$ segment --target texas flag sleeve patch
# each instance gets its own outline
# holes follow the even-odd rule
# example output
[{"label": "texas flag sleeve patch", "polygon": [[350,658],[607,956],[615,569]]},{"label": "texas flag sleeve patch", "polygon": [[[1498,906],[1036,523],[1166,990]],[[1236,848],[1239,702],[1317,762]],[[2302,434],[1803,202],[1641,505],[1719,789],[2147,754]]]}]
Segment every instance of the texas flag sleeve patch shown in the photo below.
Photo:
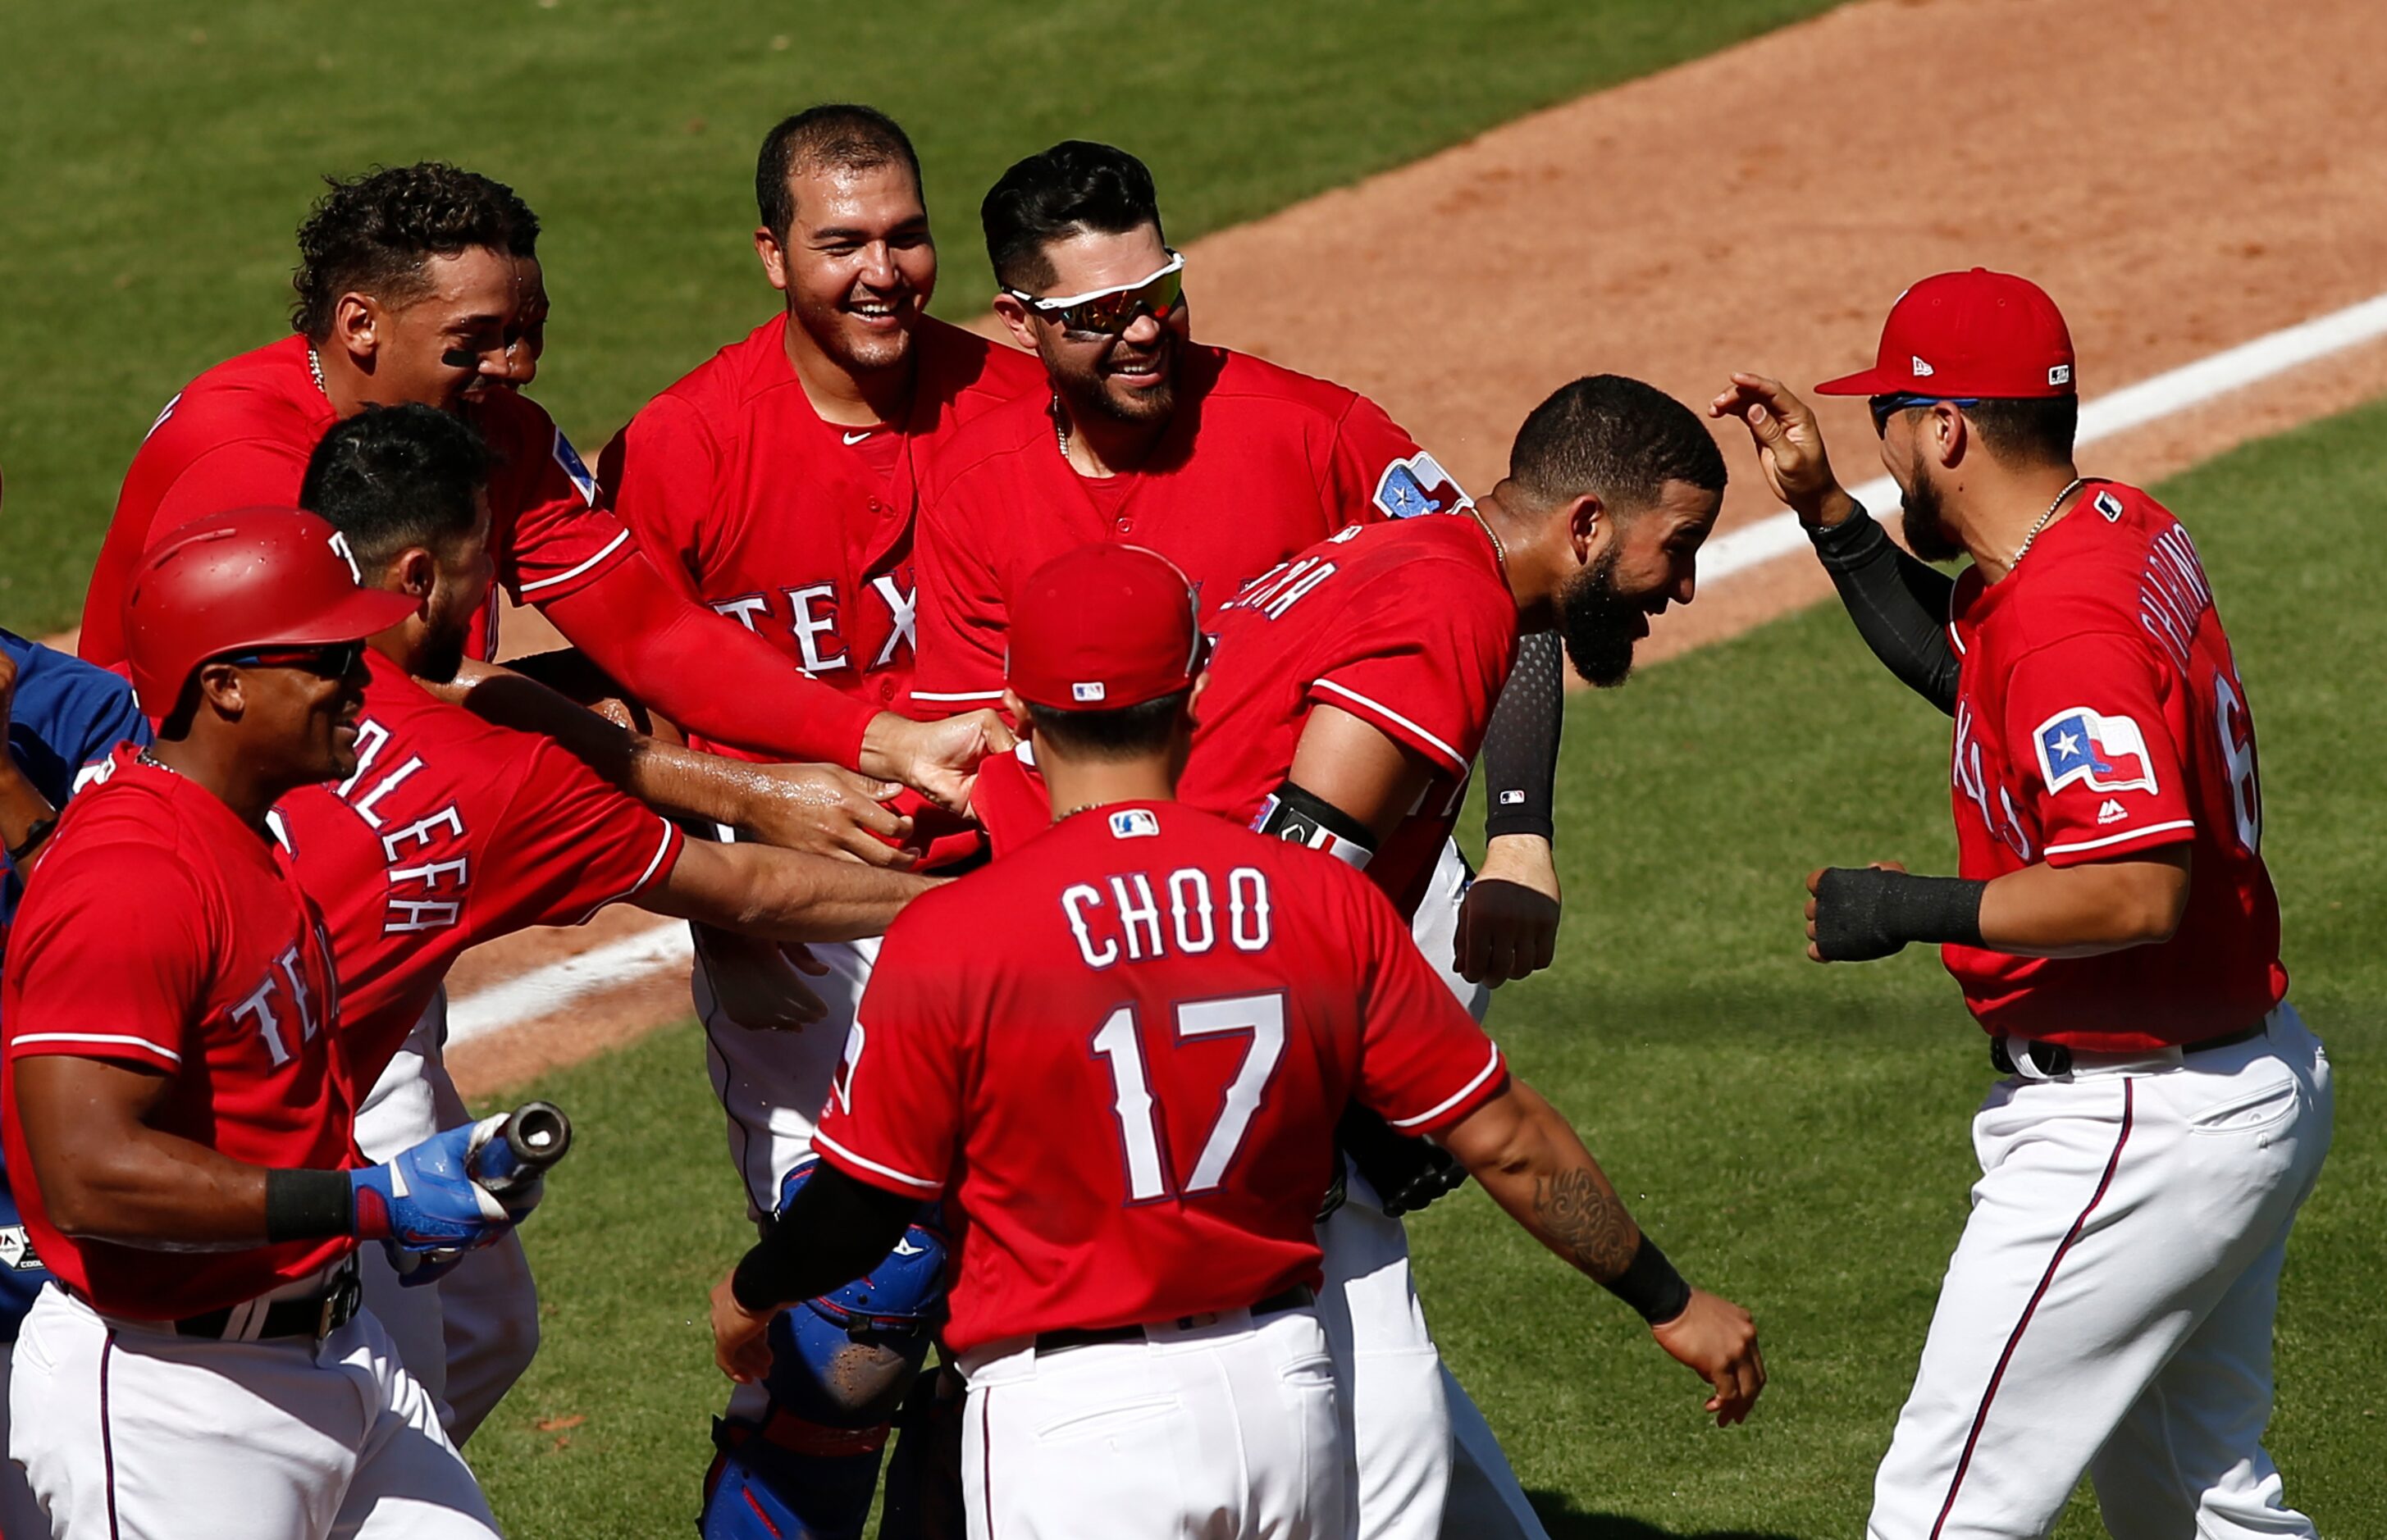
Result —
[{"label": "texas flag sleeve patch", "polygon": [[2158,789],[2153,764],[2140,726],[2129,715],[2106,715],[2084,707],[2073,707],[2052,716],[2036,730],[2036,749],[2046,791],[2051,795],[2078,781],[2096,792],[2140,790],[2153,793]]}]

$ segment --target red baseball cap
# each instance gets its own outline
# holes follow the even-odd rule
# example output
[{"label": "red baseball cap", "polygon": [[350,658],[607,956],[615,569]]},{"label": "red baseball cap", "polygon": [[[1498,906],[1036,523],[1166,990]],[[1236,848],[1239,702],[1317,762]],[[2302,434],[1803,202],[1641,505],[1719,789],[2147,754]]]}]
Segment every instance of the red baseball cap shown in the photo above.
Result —
[{"label": "red baseball cap", "polygon": [[2063,316],[2044,291],[2027,279],[1976,267],[1968,271],[1940,273],[1913,284],[1893,305],[1881,335],[1876,361],[1873,368],[1819,384],[1817,394],[1869,396],[1909,393],[1940,399],[2049,398],[2075,393],[2073,346]]},{"label": "red baseball cap", "polygon": [[1006,682],[1023,701],[1065,710],[1116,710],[1148,701],[1187,688],[1200,671],[1202,645],[1193,588],[1180,568],[1153,551],[1131,545],[1093,544],[1075,549],[1038,569],[1011,605]]},{"label": "red baseball cap", "polygon": [[319,515],[295,509],[251,508],[208,516],[181,526],[144,556],[127,586],[123,614],[130,673],[144,711],[161,716],[172,711],[194,670],[206,660],[250,649],[325,645],[361,640],[415,613],[420,602],[402,594],[364,587],[343,536]]}]

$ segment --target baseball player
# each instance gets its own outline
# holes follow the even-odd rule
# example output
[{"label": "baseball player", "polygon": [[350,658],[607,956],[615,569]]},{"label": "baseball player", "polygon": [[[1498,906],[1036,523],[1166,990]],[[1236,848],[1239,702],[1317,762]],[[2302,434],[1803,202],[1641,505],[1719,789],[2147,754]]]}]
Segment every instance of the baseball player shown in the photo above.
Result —
[{"label": "baseball player", "polygon": [[[615,519],[592,506],[597,484],[546,412],[505,383],[520,380],[526,258],[534,256],[537,222],[509,188],[452,167],[428,162],[335,183],[301,228],[293,336],[216,366],[167,404],[132,463],[87,594],[80,648],[86,659],[109,665],[124,655],[119,614],[126,575],[147,546],[191,517],[236,506],[293,501],[310,450],[330,424],[369,405],[414,401],[464,413],[499,452],[490,495],[497,576],[518,601],[534,604],[630,693],[686,726],[789,760],[832,762],[952,799],[979,743],[970,726],[938,731],[889,713],[874,713],[789,670],[770,650],[673,592]],[[494,587],[479,609],[472,644],[476,656],[495,655],[497,606]]]},{"label": "baseball player", "polygon": [[2027,280],[1977,269],[1924,279],[1891,309],[1875,365],[1816,388],[1868,397],[1915,556],[1972,559],[1953,581],[1899,549],[1837,483],[1812,412],[1775,381],[1737,374],[1713,409],[1747,422],[1770,485],[1800,516],[1865,640],[1896,675],[1955,719],[1951,783],[1961,875],[1926,878],[1892,865],[1827,869],[1810,878],[1809,954],[1820,961],[1861,961],[1936,940],[2002,1072],[1973,1124],[1982,1170],[1907,1402],[1878,1474],[1869,1534],[1883,1540],[2044,1535],[2087,1471],[2110,1533],[2121,1537],[2313,1535],[2260,1444],[2272,1397],[2271,1343],[2285,1241],[2330,1145],[2333,1105],[2327,1056],[2285,1000],[2278,903],[2260,852],[2263,813],[2254,722],[2208,579],[2186,529],[2142,490],[2077,472],[2075,351],[2053,302]]},{"label": "baseball player", "polygon": [[[998,700],[1010,590],[1044,562],[1084,542],[1130,540],[1162,552],[1194,578],[1206,624],[1245,582],[1339,528],[1433,512],[1458,514],[1469,500],[1431,456],[1365,398],[1250,357],[1191,342],[1181,257],[1167,246],[1151,176],[1138,159],[1112,146],[1070,141],[1014,165],[985,197],[981,214],[1004,323],[1044,361],[1048,393],[1007,405],[966,430],[932,469],[922,524],[922,649],[915,701],[952,710]],[[1559,914],[1547,814],[1562,699],[1555,642],[1537,636],[1503,701],[1500,760],[1489,765],[1487,869],[1474,885],[1454,844],[1445,841],[1429,896],[1414,909],[1420,946],[1479,1019],[1488,1007],[1490,984],[1547,965]],[[1509,1515],[1526,1537],[1540,1534],[1504,1458],[1456,1383],[1468,1494],[1497,1494],[1498,1510],[1453,1521],[1480,1534]],[[1371,1429],[1360,1439],[1363,1464],[1420,1472],[1389,1484],[1440,1486],[1449,1438],[1438,1399],[1383,1404],[1411,1432],[1395,1455]],[[1373,1256],[1377,1297],[1407,1300],[1406,1248]],[[1406,1502],[1381,1508],[1431,1534],[1435,1505]],[[1362,1259],[1340,1250],[1329,1268]],[[1413,1349],[1422,1327],[1400,1336]]]},{"label": "baseball player", "polygon": [[[599,462],[606,500],[681,592],[738,621],[861,714],[885,711],[907,700],[915,664],[914,518],[925,468],[962,426],[1005,401],[1042,391],[1036,360],[926,315],[939,271],[915,149],[898,123],[868,107],[829,103],[789,116],[766,134],[757,158],[755,247],[766,280],[784,297],[780,312],[655,397],[606,448]],[[829,971],[813,981],[829,1019],[797,1035],[747,1030],[784,967],[775,952],[701,929],[693,990],[736,1160],[756,1216],[772,1214],[804,1158],[844,1034],[878,951],[876,938],[815,949]],[[739,1389],[716,1433],[722,1461],[745,1465],[726,1499],[720,1467],[708,1483],[707,1534],[749,1520],[734,1490],[745,1480],[766,1483],[815,1537],[860,1534],[887,1433],[883,1409],[911,1371],[888,1361],[866,1391],[822,1398],[855,1382],[789,1352],[774,1384]],[[910,802],[930,865],[976,842],[954,837],[961,824]],[[916,1370],[928,1336],[912,1331],[899,1354]],[[853,1345],[840,1332],[820,1340],[826,1350],[850,1359]],[[907,1273],[935,1290],[934,1272],[914,1264]],[[883,1320],[893,1307],[882,1288],[873,1308]]]},{"label": "baseball player", "polygon": [[[1635,1224],[1565,1120],[1521,1082],[1427,966],[1382,895],[1347,868],[1170,801],[1192,733],[1191,699],[1202,651],[1194,595],[1167,561],[1133,546],[1104,543],[1062,557],[1023,584],[1010,635],[1009,701],[1038,742],[1057,816],[1052,831],[898,920],[851,1036],[816,1141],[822,1163],[774,1231],[714,1294],[717,1357],[740,1380],[764,1371],[770,1315],[867,1269],[928,1197],[941,1197],[961,1253],[946,1339],[969,1378],[965,1480],[971,1535],[1343,1535],[1349,1465],[1315,1293],[1321,1281],[1314,1214],[1332,1177],[1333,1124],[1348,1098],[1444,1141],[1538,1239],[1656,1320],[1659,1342],[1711,1382],[1719,1420],[1741,1418],[1763,1383],[1752,1325],[1737,1306],[1687,1287]],[[1433,545],[1459,524],[1422,520],[1404,530]]]},{"label": "baseball player", "polygon": [[[5,959],[8,931],[23,894],[24,880],[57,826],[59,812],[119,741],[146,742],[149,732],[124,678],[0,629],[0,726],[5,726],[6,751],[0,759],[0,959]],[[9,1186],[6,1164],[0,1164],[0,1449],[6,1446],[6,1405],[9,1361],[24,1315],[50,1276],[28,1235]],[[0,1535],[32,1534],[47,1528],[17,1464],[0,1458]]]},{"label": "baseball player", "polygon": [[[1725,471],[1712,440],[1689,410],[1638,381],[1598,375],[1559,389],[1519,429],[1507,477],[1464,516],[1350,528],[1252,583],[1215,618],[1215,652],[1180,794],[1187,803],[1327,851],[1367,871],[1406,915],[1424,900],[1521,630],[1556,629],[1579,673],[1597,684],[1621,683],[1650,615],[1694,597],[1696,554],[1719,509]],[[1327,1317],[1358,1451],[1361,1534],[1441,1533],[1539,1532],[1521,1492],[1483,1476],[1492,1462],[1463,1452],[1497,1445],[1441,1364],[1407,1275],[1407,1240],[1397,1213],[1423,1204],[1458,1175],[1439,1150],[1359,1123],[1345,1127],[1353,1166],[1345,1201],[1320,1226],[1330,1284]]]},{"label": "baseball player", "polygon": [[[926,878],[752,844],[695,842],[555,741],[491,725],[417,684],[454,671],[488,575],[487,449],[464,420],[423,406],[369,410],[333,427],[312,455],[301,494],[344,537],[367,586],[406,595],[415,612],[371,638],[355,767],[344,779],[292,791],[276,808],[300,881],[323,909],[341,992],[347,1062],[369,1092],[356,1118],[360,1148],[372,1159],[470,1120],[440,1061],[443,976],[465,948],[535,925],[576,925],[617,901],[793,942],[878,933]],[[537,1306],[520,1245],[510,1236],[465,1256],[432,1286],[405,1288],[378,1257],[364,1258],[365,1294],[417,1380],[442,1404],[450,1437],[461,1445],[526,1366],[537,1341]]]},{"label": "baseball player", "polygon": [[476,1484],[375,1320],[358,1307],[353,1254],[363,1238],[417,1250],[478,1244],[518,1218],[469,1175],[478,1130],[464,1127],[374,1167],[355,1158],[349,1079],[335,1054],[341,1004],[321,915],[298,885],[267,826],[271,804],[296,787],[354,771],[363,641],[412,611],[410,600],[360,588],[331,527],[308,513],[265,509],[207,518],[153,550],[130,575],[125,634],[136,689],[165,707],[153,748],[119,750],[110,776],[69,807],[19,913],[6,969],[0,1088],[7,1157],[32,1239],[55,1276],[28,1313],[13,1358],[10,1452],[61,1538],[496,1534]]}]

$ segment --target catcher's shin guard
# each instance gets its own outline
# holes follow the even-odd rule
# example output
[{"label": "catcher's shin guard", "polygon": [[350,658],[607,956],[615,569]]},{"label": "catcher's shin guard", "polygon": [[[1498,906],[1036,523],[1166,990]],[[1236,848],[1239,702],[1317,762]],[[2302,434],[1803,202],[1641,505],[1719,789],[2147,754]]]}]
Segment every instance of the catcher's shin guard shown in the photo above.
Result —
[{"label": "catcher's shin guard", "polygon": [[[946,1243],[930,1206],[913,1222],[888,1258],[868,1275],[831,1294],[781,1311],[769,1328],[772,1366],[763,1383],[769,1403],[758,1416],[715,1420],[714,1433],[717,1455],[708,1474],[699,1529],[703,1540],[859,1540],[868,1515],[891,1420],[919,1371],[943,1311]],[[792,1170],[781,1186],[781,1209],[814,1168],[808,1160]]]}]

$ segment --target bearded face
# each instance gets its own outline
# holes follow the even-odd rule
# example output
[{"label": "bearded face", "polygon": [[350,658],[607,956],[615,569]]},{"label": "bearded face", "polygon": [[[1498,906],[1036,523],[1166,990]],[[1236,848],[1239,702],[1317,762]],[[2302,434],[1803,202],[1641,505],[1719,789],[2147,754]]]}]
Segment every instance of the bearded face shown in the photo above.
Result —
[{"label": "bearded face", "polygon": [[1565,582],[1560,595],[1560,630],[1565,650],[1574,671],[1594,687],[1608,688],[1622,684],[1631,672],[1636,645],[1649,630],[1646,602],[1622,594],[1616,585],[1617,549],[1611,546]]},{"label": "bearded face", "polygon": [[1940,496],[1927,475],[1919,447],[1914,455],[1905,487],[1901,489],[1901,532],[1910,549],[1923,560],[1935,562],[1951,561],[1964,554],[1964,547],[1946,529]]}]

